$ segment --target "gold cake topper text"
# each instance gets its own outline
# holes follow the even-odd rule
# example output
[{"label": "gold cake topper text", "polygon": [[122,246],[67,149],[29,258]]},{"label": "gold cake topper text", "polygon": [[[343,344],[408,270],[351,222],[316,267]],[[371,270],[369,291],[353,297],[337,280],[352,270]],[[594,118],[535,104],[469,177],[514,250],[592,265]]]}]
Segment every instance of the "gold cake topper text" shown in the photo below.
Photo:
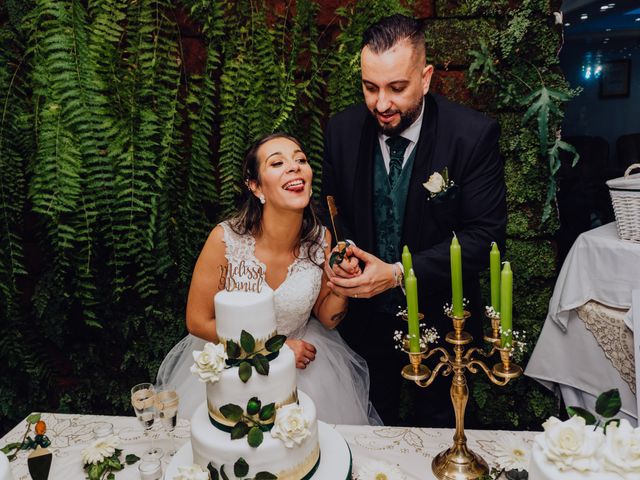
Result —
[{"label": "gold cake topper text", "polygon": [[228,291],[239,291],[260,293],[263,287],[265,280],[265,274],[262,266],[254,262],[246,262],[242,260],[237,264],[230,262],[226,265],[219,266],[220,273],[219,288],[220,290],[224,289]]}]

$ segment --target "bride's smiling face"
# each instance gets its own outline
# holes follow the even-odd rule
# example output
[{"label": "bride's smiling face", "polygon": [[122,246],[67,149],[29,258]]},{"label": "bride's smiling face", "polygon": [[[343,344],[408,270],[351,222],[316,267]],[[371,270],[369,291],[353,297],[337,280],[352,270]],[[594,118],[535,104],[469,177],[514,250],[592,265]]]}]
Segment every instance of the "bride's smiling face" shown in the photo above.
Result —
[{"label": "bride's smiling face", "polygon": [[257,153],[259,176],[259,185],[255,185],[254,192],[256,196],[263,194],[265,198],[265,208],[277,208],[291,210],[303,210],[309,203],[310,199],[313,174],[305,154],[298,144],[287,138],[277,137],[265,143],[259,147]]}]

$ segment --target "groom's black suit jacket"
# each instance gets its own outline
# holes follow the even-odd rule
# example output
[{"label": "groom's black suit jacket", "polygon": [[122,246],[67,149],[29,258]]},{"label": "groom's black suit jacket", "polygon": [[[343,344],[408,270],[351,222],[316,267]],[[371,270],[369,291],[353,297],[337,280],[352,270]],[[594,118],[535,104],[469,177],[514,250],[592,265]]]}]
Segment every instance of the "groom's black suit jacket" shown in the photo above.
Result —
[{"label": "groom's black suit jacket", "polygon": [[[462,247],[463,270],[465,297],[471,301],[473,318],[467,324],[474,335],[479,335],[483,314],[477,277],[479,271],[487,267],[491,241],[497,241],[503,252],[507,216],[503,164],[498,148],[499,124],[485,115],[432,94],[427,94],[421,130],[408,190],[401,245],[408,245],[413,257],[413,267],[418,280],[420,311],[425,312],[427,325],[438,325],[443,340],[443,333],[452,330],[450,321],[443,316],[443,303],[451,303],[450,261],[449,248],[454,230]],[[348,108],[330,119],[326,129],[322,184],[323,196],[334,195],[338,207],[343,235],[370,253],[375,254],[373,198],[373,172],[374,144],[378,142],[376,121],[363,103]],[[377,321],[375,300],[351,300],[349,316],[342,322],[341,331],[348,343],[368,360],[377,355],[390,356],[394,353],[386,349],[393,331],[402,325],[385,319]],[[442,202],[430,200],[428,192],[423,185],[433,172],[442,172],[445,166],[459,190],[456,197]]]}]

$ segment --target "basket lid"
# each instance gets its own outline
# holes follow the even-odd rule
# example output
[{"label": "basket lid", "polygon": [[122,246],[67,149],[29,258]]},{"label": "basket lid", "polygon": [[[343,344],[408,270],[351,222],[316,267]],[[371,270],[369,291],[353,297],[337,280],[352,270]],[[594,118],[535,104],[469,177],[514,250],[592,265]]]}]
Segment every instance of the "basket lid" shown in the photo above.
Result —
[{"label": "basket lid", "polygon": [[629,166],[626,171],[623,177],[618,178],[609,180],[606,182],[607,186],[611,189],[622,189],[627,190],[636,189],[640,189],[640,173],[634,174],[630,174],[631,171],[635,169],[640,169],[640,162]]}]

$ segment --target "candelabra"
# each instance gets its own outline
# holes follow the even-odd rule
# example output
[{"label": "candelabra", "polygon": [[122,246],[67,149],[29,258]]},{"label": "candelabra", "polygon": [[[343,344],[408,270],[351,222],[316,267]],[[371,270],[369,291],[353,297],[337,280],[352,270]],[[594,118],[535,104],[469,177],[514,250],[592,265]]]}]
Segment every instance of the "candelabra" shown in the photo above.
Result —
[{"label": "candelabra", "polygon": [[[499,325],[495,318],[491,318],[492,322],[493,336],[484,338],[493,345],[489,353],[478,347],[468,347],[465,353],[465,346],[473,342],[473,337],[464,330],[465,321],[471,314],[465,310],[462,318],[449,313],[454,330],[446,335],[445,341],[453,346],[453,356],[445,348],[440,347],[429,349],[427,345],[418,352],[409,352],[408,336],[403,343],[403,349],[409,356],[411,362],[402,369],[402,375],[405,379],[413,381],[420,387],[427,388],[440,374],[447,376],[453,373],[450,394],[455,414],[455,430],[453,446],[437,455],[432,462],[432,471],[438,479],[455,480],[477,479],[489,472],[489,467],[482,458],[467,447],[464,429],[464,417],[469,394],[465,373],[466,369],[475,375],[481,369],[493,383],[499,386],[504,386],[512,379],[522,375],[522,368],[511,361],[513,346],[501,347],[498,331]],[[501,360],[491,369],[482,361],[473,357],[479,355],[488,358],[492,357],[498,351]],[[439,354],[439,361],[432,370],[421,362]]]}]

